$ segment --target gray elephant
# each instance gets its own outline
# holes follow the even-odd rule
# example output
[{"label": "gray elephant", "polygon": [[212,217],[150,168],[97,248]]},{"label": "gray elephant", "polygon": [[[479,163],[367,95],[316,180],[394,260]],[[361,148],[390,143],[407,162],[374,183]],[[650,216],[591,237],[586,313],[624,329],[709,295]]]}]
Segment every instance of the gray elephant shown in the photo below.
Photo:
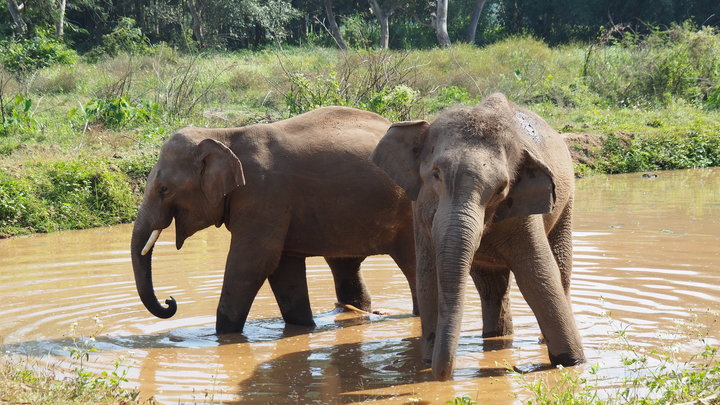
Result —
[{"label": "gray elephant", "polygon": [[417,313],[415,293],[415,260],[411,206],[403,191],[381,170],[367,159],[390,125],[389,121],[373,113],[345,107],[326,107],[275,123],[225,129],[184,128],[172,136],[163,146],[157,163],[149,175],[142,203],[132,233],[131,254],[137,290],[144,305],[155,317],[168,318],[175,314],[177,306],[172,296],[161,306],[154,292],[151,273],[152,250],[159,232],[175,221],[177,249],[181,248],[186,238],[207,227],[225,225],[232,235],[217,314],[216,329],[217,334],[241,332],[253,301],[264,280],[269,280],[284,320],[288,323],[314,326],[308,295],[305,262],[306,256],[324,256],[332,271],[337,298],[340,302],[370,311],[371,300],[359,271],[361,262],[367,255],[390,254],[408,279],[413,298],[413,312]]},{"label": "gray elephant", "polygon": [[443,113],[431,124],[425,121],[404,122],[393,124],[370,158],[402,187],[414,202],[417,280],[424,358],[431,363],[434,376],[441,380],[451,379],[461,325],[466,279],[471,275],[482,300],[484,337],[513,333],[508,297],[509,271],[513,273],[521,292],[535,315],[546,342],[552,364],[568,366],[584,362],[584,354],[570,304],[569,291],[572,256],[571,226],[574,179],[571,158],[562,138],[537,115],[514,104],[501,94],[493,94],[476,107],[452,109]]}]

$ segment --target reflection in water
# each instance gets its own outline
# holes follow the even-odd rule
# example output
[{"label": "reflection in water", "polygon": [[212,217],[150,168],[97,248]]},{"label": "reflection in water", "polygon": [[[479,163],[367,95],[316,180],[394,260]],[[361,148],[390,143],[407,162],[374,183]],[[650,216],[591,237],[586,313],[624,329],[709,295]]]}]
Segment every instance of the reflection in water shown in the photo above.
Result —
[{"label": "reflection in water", "polygon": [[[311,302],[318,326],[314,330],[284,324],[270,289],[264,286],[254,304],[244,333],[220,338],[214,335],[215,314],[229,240],[225,229],[209,229],[191,237],[181,251],[174,250],[172,232],[166,232],[154,252],[154,278],[158,297],[175,296],[179,312],[169,320],[156,319],[143,308],[136,294],[128,251],[131,225],[0,241],[0,338],[8,352],[33,356],[72,371],[66,348],[76,343],[68,336],[76,321],[81,335],[95,333],[94,316],[103,323],[89,369],[111,371],[118,356],[127,357],[129,385],[162,402],[323,403],[348,403],[355,402],[402,403],[413,397],[438,404],[466,393],[480,402],[514,403],[513,394],[522,392],[515,371],[549,373],[547,355],[534,318],[515,287],[512,299],[516,335],[504,338],[482,339],[478,297],[469,290],[454,382],[432,382],[430,370],[419,361],[419,319],[412,317],[410,295],[404,277],[388,256],[371,257],[362,266],[375,306],[391,314],[384,316],[333,312],[335,296],[330,272],[323,260],[307,260]],[[680,325],[695,320],[693,332],[719,337],[712,327],[720,285],[720,169],[662,172],[658,178],[643,178],[638,174],[586,178],[577,182],[573,292],[574,308],[590,365],[599,363],[609,376],[622,376],[619,354],[606,347],[612,332],[627,325],[631,345],[655,349],[676,338]]]}]

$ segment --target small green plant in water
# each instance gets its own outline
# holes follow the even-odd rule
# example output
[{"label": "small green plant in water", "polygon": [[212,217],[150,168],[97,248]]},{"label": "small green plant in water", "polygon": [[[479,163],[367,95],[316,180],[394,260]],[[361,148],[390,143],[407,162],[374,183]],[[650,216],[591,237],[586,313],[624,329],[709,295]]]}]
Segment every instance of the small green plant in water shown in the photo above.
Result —
[{"label": "small green plant in water", "polygon": [[102,331],[103,326],[97,315],[94,319],[94,329],[90,337],[84,337],[78,336],[77,329],[78,324],[75,321],[71,326],[69,336],[72,341],[72,345],[64,348],[70,354],[70,358],[74,360],[77,364],[73,371],[77,374],[72,381],[74,397],[67,399],[83,398],[88,394],[96,391],[107,392],[118,398],[129,401],[133,401],[137,400],[139,392],[132,392],[124,390],[121,385],[128,381],[126,377],[128,369],[122,366],[123,357],[121,357],[114,362],[114,368],[111,372],[103,371],[98,375],[86,369],[85,365],[90,359],[90,354],[99,352],[94,346],[95,336]]},{"label": "small green plant in water", "polygon": [[588,371],[590,378],[582,376],[577,370],[561,369],[555,383],[549,384],[543,379],[528,381],[525,376],[520,376],[525,388],[533,397],[524,403],[535,405],[598,405],[602,404],[659,405],[685,403],[717,403],[717,398],[720,391],[720,361],[717,356],[717,349],[709,344],[703,339],[699,341],[703,346],[699,352],[684,360],[678,359],[677,353],[671,348],[665,351],[651,350],[645,353],[629,342],[627,335],[628,326],[614,332],[616,342],[615,346],[624,352],[621,359],[626,375],[619,381],[599,378],[600,365],[592,365]]},{"label": "small green plant in water", "polygon": [[448,404],[455,405],[475,405],[477,402],[473,400],[470,396],[466,395],[461,396],[463,397],[455,397],[453,400],[445,402]]}]

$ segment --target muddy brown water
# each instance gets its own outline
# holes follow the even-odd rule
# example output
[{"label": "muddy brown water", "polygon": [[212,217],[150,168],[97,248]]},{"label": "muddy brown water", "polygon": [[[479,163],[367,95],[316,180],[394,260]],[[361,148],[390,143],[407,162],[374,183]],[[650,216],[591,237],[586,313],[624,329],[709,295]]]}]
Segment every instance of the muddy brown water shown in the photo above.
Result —
[{"label": "muddy brown water", "polygon": [[[309,259],[308,272],[311,302],[318,326],[312,330],[284,325],[269,287],[263,287],[255,301],[244,334],[219,339],[212,333],[230,234],[224,229],[209,229],[190,238],[181,251],[175,251],[171,229],[163,234],[154,254],[154,279],[158,298],[175,297],[180,307],[172,319],[157,320],[144,309],[135,291],[129,255],[130,225],[0,240],[0,335],[5,353],[71,373],[77,365],[66,348],[82,344],[88,336],[97,335],[91,344],[97,349],[82,366],[95,372],[112,371],[118,358],[129,379],[126,385],[163,403],[209,402],[276,403],[335,403],[368,402],[401,404],[417,398],[428,403],[442,403],[464,393],[482,403],[513,403],[527,396],[522,379],[551,378],[557,371],[548,369],[546,347],[538,341],[539,331],[535,320],[515,286],[512,298],[516,334],[510,338],[481,339],[481,316],[476,292],[469,289],[454,381],[439,383],[431,379],[429,370],[418,361],[419,318],[410,316],[411,302],[406,280],[388,256],[368,257],[362,268],[376,307],[388,315],[365,315],[333,311],[335,300],[330,272],[323,260]],[[625,329],[630,343],[640,350],[661,349],[672,343],[691,351],[697,344],[684,334],[710,335],[707,341],[717,345],[720,335],[714,322],[720,302],[720,169],[660,172],[658,178],[643,178],[638,174],[596,177],[578,180],[575,211],[573,301],[589,364],[598,364],[608,379],[621,378],[620,353],[608,345],[617,330]]]}]

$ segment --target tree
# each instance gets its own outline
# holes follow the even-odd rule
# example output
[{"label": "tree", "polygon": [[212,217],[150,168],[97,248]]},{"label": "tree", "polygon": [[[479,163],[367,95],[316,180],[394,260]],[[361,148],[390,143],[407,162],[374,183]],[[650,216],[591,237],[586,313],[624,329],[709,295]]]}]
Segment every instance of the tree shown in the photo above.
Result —
[{"label": "tree", "polygon": [[466,42],[470,43],[474,43],[479,22],[486,0],[477,0],[474,7],[473,12],[470,23],[468,27],[466,38]]},{"label": "tree", "polygon": [[451,44],[447,29],[447,16],[448,0],[437,0],[437,9],[435,18],[434,23],[436,31],[436,34],[440,47],[449,47]]},{"label": "tree", "polygon": [[391,1],[387,8],[383,8],[381,4],[376,0],[369,0],[373,13],[375,14],[381,29],[380,44],[381,49],[387,49],[389,45],[389,19],[397,10],[405,4],[409,0]]},{"label": "tree", "polygon": [[203,32],[202,11],[202,4],[198,4],[197,0],[187,0],[187,5],[191,15],[193,35],[195,38],[201,49],[205,47],[205,40]]},{"label": "tree", "polygon": [[58,0],[57,9],[57,13],[58,15],[56,23],[56,35],[58,38],[62,38],[64,34],[65,15],[66,11],[67,0]]},{"label": "tree", "polygon": [[339,48],[343,50],[347,50],[347,47],[343,39],[342,35],[336,22],[332,4],[332,0],[324,0],[324,4],[330,28],[331,33],[337,44]]},{"label": "tree", "polygon": [[14,0],[8,0],[8,8],[19,34],[23,36],[27,33],[28,29],[27,25],[24,20],[21,13],[25,5],[23,2],[19,4]]}]

